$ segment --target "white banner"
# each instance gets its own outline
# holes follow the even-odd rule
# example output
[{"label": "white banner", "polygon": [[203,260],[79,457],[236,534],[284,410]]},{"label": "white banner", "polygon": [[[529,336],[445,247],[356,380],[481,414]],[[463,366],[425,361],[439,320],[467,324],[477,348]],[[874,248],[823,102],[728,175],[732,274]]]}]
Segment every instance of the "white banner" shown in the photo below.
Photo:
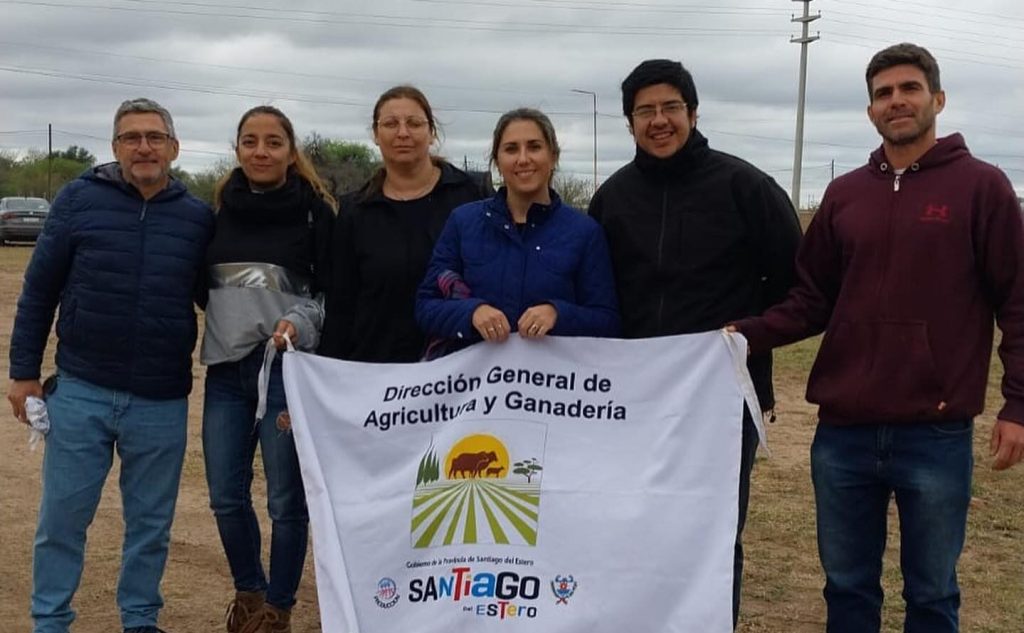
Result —
[{"label": "white banner", "polygon": [[745,396],[757,412],[745,370],[746,347],[742,337],[714,333],[632,341],[549,337],[536,342],[515,337],[503,345],[482,344],[430,363],[394,365],[343,362],[291,351],[284,358],[284,378],[311,519],[322,626],[325,633],[445,633],[478,631],[724,633],[732,631],[731,599],[743,404]]}]

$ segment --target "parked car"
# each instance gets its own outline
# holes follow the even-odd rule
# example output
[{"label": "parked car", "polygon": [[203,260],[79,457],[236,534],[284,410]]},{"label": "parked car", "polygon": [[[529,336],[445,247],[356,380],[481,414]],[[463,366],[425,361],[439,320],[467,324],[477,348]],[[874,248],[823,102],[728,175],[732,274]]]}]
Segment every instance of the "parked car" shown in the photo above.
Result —
[{"label": "parked car", "polygon": [[44,198],[20,197],[2,197],[0,201],[0,245],[10,241],[35,241],[39,235],[49,212],[49,204]]}]

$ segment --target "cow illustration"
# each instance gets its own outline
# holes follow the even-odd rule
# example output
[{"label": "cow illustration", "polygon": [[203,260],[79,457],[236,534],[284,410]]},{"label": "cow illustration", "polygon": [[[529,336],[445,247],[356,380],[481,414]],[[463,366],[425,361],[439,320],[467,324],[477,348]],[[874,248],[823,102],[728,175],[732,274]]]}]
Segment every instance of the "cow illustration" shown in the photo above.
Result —
[{"label": "cow illustration", "polygon": [[448,474],[448,479],[454,479],[457,472],[463,478],[478,477],[483,470],[491,463],[497,461],[497,456],[492,450],[487,452],[467,453],[462,453],[453,458]]},{"label": "cow illustration", "polygon": [[502,472],[505,468],[503,465],[498,467],[491,467],[486,469],[486,477],[500,477]]}]

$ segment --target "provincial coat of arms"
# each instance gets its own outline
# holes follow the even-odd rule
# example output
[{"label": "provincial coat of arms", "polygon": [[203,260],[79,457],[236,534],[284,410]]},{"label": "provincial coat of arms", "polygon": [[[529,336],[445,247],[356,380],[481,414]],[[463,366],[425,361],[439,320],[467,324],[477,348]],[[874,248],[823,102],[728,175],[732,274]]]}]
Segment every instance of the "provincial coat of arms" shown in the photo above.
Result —
[{"label": "provincial coat of arms", "polygon": [[556,604],[568,604],[568,599],[573,596],[577,587],[577,583],[572,575],[564,576],[556,575],[555,579],[551,582],[551,587],[556,599]]}]

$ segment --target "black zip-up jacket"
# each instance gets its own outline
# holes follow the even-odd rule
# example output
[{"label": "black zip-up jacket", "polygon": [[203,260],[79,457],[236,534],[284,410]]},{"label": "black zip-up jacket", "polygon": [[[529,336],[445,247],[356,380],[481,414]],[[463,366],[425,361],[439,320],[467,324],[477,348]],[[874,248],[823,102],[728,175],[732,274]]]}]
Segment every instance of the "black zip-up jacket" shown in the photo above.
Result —
[{"label": "black zip-up jacket", "polygon": [[[787,195],[771,177],[739,158],[709,148],[706,138],[694,128],[683,148],[669,159],[658,159],[638,148],[635,160],[617,171],[597,190],[588,211],[606,230],[615,275],[624,337],[641,338],[701,332],[717,329],[735,320],[758,314],[783,299],[795,280],[794,261],[800,238],[799,222]],[[763,409],[775,407],[771,379],[771,353],[751,355],[748,364]]]},{"label": "black zip-up jacket", "polygon": [[342,198],[334,234],[333,249],[334,265],[319,353],[338,358],[368,362],[417,362],[424,351],[426,339],[414,320],[416,290],[423,278],[435,244],[452,210],[461,205],[493,194],[489,185],[479,183],[469,175],[447,163],[441,163],[442,174],[434,189],[422,200],[398,203],[385,198],[380,191],[370,192],[367,186]]}]

